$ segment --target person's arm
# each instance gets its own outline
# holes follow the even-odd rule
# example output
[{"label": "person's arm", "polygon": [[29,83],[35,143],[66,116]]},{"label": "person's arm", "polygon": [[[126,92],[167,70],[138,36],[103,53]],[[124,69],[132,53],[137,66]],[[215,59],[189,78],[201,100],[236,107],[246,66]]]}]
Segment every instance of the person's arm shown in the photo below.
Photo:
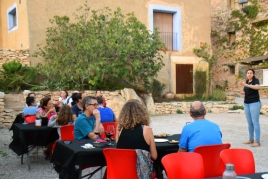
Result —
[{"label": "person's arm", "polygon": [[143,134],[147,144],[150,146],[150,150],[151,158],[155,160],[156,160],[157,156],[157,152],[155,143],[154,138],[153,131],[152,133],[152,128],[149,126],[144,126],[143,129]]},{"label": "person's arm", "polygon": [[178,153],[179,152],[187,152],[187,149],[186,149],[179,147]]},{"label": "person's arm", "polygon": [[42,109],[39,109],[38,112],[41,118],[42,117],[48,117],[49,114],[53,112],[56,112],[54,107],[52,108],[47,112],[46,113],[44,116],[42,113]]},{"label": "person's arm", "polygon": [[245,87],[247,87],[255,90],[259,90],[260,89],[260,85],[258,84],[252,85],[248,84],[247,85],[245,81],[242,81],[240,84]]},{"label": "person's arm", "polygon": [[97,136],[94,132],[101,132],[99,131],[100,129],[100,125],[101,127],[100,122],[100,116],[99,111],[100,110],[96,109],[94,110],[93,111],[93,116],[94,116],[96,121],[95,124],[94,128],[92,132],[88,133],[88,137],[91,139],[95,139],[98,138],[98,134]]},{"label": "person's arm", "polygon": [[48,127],[54,127],[56,124],[56,120],[58,119],[54,116],[52,116],[49,121],[48,123]]},{"label": "person's arm", "polygon": [[119,130],[119,128],[117,124],[116,131],[116,143],[117,143],[122,130]]}]

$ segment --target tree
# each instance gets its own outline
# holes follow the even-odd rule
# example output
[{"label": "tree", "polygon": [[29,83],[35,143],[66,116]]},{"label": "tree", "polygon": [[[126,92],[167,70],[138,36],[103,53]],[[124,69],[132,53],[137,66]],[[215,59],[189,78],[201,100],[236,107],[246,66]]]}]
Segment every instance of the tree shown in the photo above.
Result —
[{"label": "tree", "polygon": [[85,89],[83,88],[95,89],[106,84],[113,79],[123,79],[129,83],[142,85],[149,91],[150,83],[164,64],[162,60],[163,57],[158,49],[163,49],[165,46],[159,37],[156,29],[154,33],[150,33],[142,23],[135,17],[134,13],[123,15],[120,8],[112,12],[108,7],[100,10],[91,10],[85,3],[84,7],[79,7],[74,15],[76,22],[71,24],[69,17],[65,16],[62,17],[56,16],[49,22],[53,25],[47,29],[46,42],[45,46],[38,45],[38,50],[33,54],[37,57],[43,57],[45,63],[39,64],[40,71],[44,73],[51,83],[57,83],[62,85],[62,88],[76,88]]}]

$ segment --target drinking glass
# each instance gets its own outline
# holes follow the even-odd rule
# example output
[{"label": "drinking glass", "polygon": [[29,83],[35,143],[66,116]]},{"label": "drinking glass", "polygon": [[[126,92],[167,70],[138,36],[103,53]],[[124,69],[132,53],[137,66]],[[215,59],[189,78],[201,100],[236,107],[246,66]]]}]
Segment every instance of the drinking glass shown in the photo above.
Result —
[{"label": "drinking glass", "polygon": [[115,129],[113,125],[108,125],[106,131],[105,130],[106,134],[106,137],[110,139],[110,143],[107,145],[113,145],[111,141],[111,138],[114,134]]}]

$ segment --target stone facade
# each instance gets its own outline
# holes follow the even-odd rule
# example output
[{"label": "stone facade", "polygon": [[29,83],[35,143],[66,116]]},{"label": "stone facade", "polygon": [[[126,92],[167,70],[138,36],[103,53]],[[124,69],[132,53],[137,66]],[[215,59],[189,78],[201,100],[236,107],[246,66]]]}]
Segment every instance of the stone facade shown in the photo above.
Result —
[{"label": "stone facade", "polygon": [[[244,13],[242,10],[242,5],[239,5],[237,0],[228,0],[224,1],[220,0],[211,0],[211,18],[212,34],[211,32],[212,40],[212,48],[215,53],[220,49],[217,63],[214,67],[213,72],[213,78],[214,86],[218,85],[223,86],[227,85],[227,92],[237,92],[237,96],[242,89],[242,88],[238,83],[243,80],[246,78],[245,70],[251,66],[250,64],[246,65],[238,62],[252,56],[249,54],[250,49],[250,34],[244,30],[239,30],[231,29],[227,26],[229,22],[240,23],[239,18],[234,18],[230,19],[232,11],[237,10],[244,15]],[[256,21],[268,20],[268,1],[264,0],[259,0],[258,3],[261,8],[262,8],[255,19],[249,19],[248,23],[246,26],[250,29]],[[262,85],[262,75],[261,70],[256,70],[256,76],[260,81]],[[230,36],[233,33],[235,37],[234,43],[228,43]],[[261,95],[267,96],[266,90],[260,91]],[[253,1],[247,1],[249,2],[243,6],[251,5]],[[267,54],[268,52],[267,50],[263,55]],[[261,68],[256,66],[255,69]],[[241,42],[244,40],[246,43]],[[267,66],[264,68],[268,68]]]},{"label": "stone facade", "polygon": [[2,64],[4,64],[6,62],[15,61],[13,60],[20,62],[21,64],[30,66],[29,55],[30,57],[28,50],[22,50],[6,49],[0,49],[0,71],[2,68]]}]

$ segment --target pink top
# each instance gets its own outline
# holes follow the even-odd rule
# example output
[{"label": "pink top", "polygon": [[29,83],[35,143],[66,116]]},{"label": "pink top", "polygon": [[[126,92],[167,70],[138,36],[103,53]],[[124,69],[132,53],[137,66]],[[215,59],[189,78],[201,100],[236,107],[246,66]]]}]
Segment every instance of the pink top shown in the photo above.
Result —
[{"label": "pink top", "polygon": [[[40,111],[43,117],[44,116],[45,116],[47,112],[44,112],[46,111],[42,108],[38,108],[38,111]],[[57,114],[54,112],[53,112],[49,114],[48,114],[47,118],[48,116],[48,122],[52,116]]]}]

